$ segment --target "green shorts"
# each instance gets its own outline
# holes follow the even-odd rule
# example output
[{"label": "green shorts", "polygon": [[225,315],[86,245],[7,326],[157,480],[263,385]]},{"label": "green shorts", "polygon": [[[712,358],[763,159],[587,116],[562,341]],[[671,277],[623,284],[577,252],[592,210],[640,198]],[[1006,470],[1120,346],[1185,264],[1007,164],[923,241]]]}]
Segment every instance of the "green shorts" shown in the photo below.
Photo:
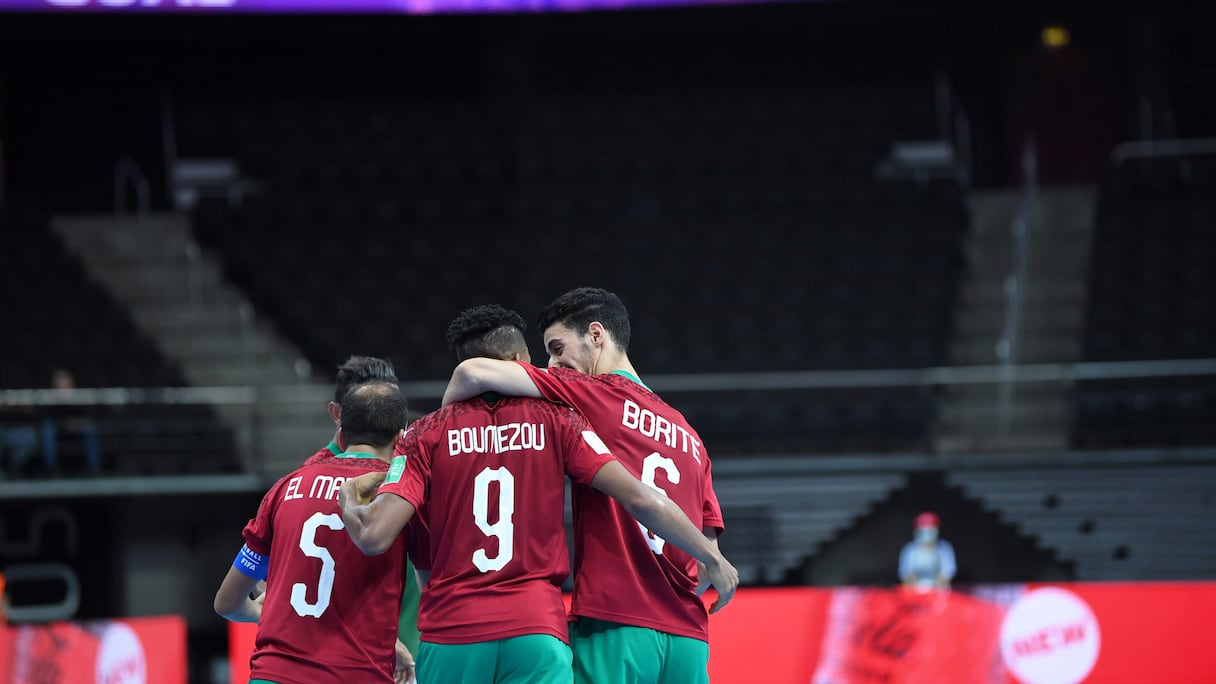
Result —
[{"label": "green shorts", "polygon": [[577,684],[709,684],[707,668],[709,649],[707,642],[692,638],[672,635],[651,629],[583,617],[571,624],[571,638],[575,680]]},{"label": "green shorts", "polygon": [[436,644],[422,640],[415,669],[418,681],[451,684],[571,684],[573,680],[571,650],[564,642],[550,635],[526,635],[507,639],[469,644]]}]

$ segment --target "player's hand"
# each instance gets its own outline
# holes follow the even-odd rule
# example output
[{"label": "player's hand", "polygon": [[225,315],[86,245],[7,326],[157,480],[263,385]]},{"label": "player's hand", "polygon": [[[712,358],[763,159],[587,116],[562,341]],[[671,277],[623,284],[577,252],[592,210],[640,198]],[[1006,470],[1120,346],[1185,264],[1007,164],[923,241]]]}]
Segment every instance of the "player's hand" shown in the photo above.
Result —
[{"label": "player's hand", "polygon": [[262,613],[266,596],[266,592],[264,591],[250,598],[247,605],[247,610],[255,623],[260,622],[260,617]]},{"label": "player's hand", "polygon": [[371,503],[376,497],[379,488],[386,478],[387,472],[372,471],[359,476],[349,481],[353,486],[357,504],[365,505]]},{"label": "player's hand", "polygon": [[696,561],[696,565],[698,574],[698,584],[695,590],[696,596],[701,596],[711,585],[707,567],[700,561]]},{"label": "player's hand", "polygon": [[709,609],[710,614],[715,613],[725,607],[733,597],[739,583],[739,575],[737,569],[724,558],[719,556],[720,562],[706,566],[707,581],[718,591],[718,597],[711,605]]},{"label": "player's hand", "polygon": [[398,639],[395,645],[395,661],[394,680],[395,684],[414,684],[416,680],[415,662],[413,657],[406,646]]}]

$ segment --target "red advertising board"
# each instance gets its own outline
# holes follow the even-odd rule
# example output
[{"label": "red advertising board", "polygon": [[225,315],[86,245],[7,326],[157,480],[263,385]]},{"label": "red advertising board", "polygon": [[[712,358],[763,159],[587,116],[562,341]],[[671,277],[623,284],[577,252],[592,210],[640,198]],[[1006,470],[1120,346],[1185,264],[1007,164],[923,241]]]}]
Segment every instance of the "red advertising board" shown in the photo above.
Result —
[{"label": "red advertising board", "polygon": [[187,684],[187,640],[185,620],[176,616],[57,623],[0,627],[0,684]]},{"label": "red advertising board", "polygon": [[[1050,585],[988,585],[958,591],[921,593],[902,589],[830,588],[741,589],[723,611],[711,617],[710,678],[716,682],[763,682],[770,684],[939,684],[946,681],[978,684],[1212,684],[1216,665],[1208,653],[1216,625],[1216,582],[1185,583],[1074,583]],[[233,683],[247,681],[255,625],[229,625]]]}]

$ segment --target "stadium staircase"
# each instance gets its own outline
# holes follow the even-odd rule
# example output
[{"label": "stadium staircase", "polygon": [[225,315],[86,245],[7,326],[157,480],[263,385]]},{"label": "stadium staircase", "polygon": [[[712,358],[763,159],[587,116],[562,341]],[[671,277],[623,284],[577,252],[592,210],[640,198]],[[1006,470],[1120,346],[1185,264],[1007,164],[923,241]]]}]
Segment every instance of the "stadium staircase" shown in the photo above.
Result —
[{"label": "stadium staircase", "polygon": [[52,220],[52,230],[60,235],[68,249],[78,256],[93,279],[102,284],[116,300],[125,304],[136,324],[158,345],[164,355],[177,363],[192,386],[245,388],[253,394],[213,406],[222,421],[234,431],[245,471],[274,476],[284,473],[328,440],[331,429],[321,410],[328,398],[325,385],[313,384],[309,366],[297,350],[258,318],[253,307],[240,291],[227,284],[217,261],[200,249],[191,236],[189,220],[178,214],[154,214],[140,217],[105,215],[58,217]]},{"label": "stadium staircase", "polygon": [[[1096,199],[1091,187],[1064,187],[1039,190],[1027,235],[1020,332],[1015,351],[1015,364],[1080,361],[1089,255]],[[934,447],[941,453],[1004,450],[1056,449],[1067,447],[1072,418],[1071,387],[1063,383],[1019,384],[1013,388],[1008,425],[1000,424],[1000,388],[991,384],[957,385],[943,389]],[[1010,271],[1014,249],[1011,229],[1021,200],[1021,191],[975,191],[972,200],[972,228],[965,242],[966,267],[950,352],[952,366],[990,366],[998,363],[997,346],[1002,334],[1006,312],[1005,280]]]}]

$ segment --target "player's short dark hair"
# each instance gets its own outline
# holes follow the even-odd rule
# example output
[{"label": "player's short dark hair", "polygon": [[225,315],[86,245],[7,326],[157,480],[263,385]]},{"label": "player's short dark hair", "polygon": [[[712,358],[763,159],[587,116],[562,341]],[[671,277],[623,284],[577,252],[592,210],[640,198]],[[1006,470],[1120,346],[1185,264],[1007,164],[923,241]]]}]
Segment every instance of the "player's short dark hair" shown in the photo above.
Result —
[{"label": "player's short dark hair", "polygon": [[484,357],[509,360],[515,353],[521,353],[528,348],[525,337],[526,323],[519,313],[498,305],[479,305],[464,310],[452,321],[447,330],[446,337],[449,346],[454,349],[460,361],[475,357]]},{"label": "player's short dark hair", "polygon": [[627,352],[631,333],[630,321],[626,307],[617,295],[602,288],[581,287],[566,292],[541,310],[537,317],[537,326],[542,333],[555,323],[560,323],[580,333],[584,332],[592,321],[599,321],[611,336],[621,351]]},{"label": "player's short dark hair", "polygon": [[407,423],[407,403],[395,383],[374,381],[354,387],[341,401],[342,421],[341,427],[347,444],[366,444],[375,447],[383,447],[391,444],[399,432]]},{"label": "player's short dark hair", "polygon": [[398,380],[392,363],[388,360],[375,357],[353,355],[338,367],[334,395],[334,401],[340,404],[353,387],[375,381],[397,384]]}]

